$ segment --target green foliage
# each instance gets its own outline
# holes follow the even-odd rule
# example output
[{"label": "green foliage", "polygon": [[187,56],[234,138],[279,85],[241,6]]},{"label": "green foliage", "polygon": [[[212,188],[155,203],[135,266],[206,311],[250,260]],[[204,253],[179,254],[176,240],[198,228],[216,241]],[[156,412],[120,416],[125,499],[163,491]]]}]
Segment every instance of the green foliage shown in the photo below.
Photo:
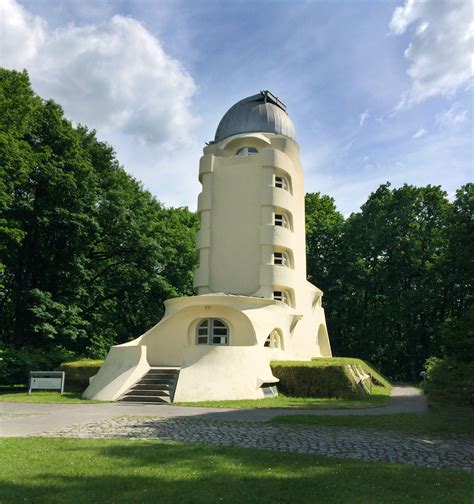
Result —
[{"label": "green foliage", "polygon": [[0,219],[0,341],[15,347],[42,348],[45,353],[60,345],[79,356],[104,357],[112,344],[125,342],[138,336],[157,322],[163,313],[163,302],[166,298],[192,293],[192,272],[196,263],[194,238],[198,223],[196,215],[185,208],[165,208],[118,164],[111,147],[97,140],[95,133],[82,126],[74,128],[56,103],[42,100],[32,92],[27,74],[0,69]]},{"label": "green foliage", "polygon": [[25,347],[18,349],[13,346],[0,345],[0,385],[14,385],[19,384],[28,385],[29,371],[50,371],[55,370],[58,365],[66,359],[71,358],[73,354],[61,347],[56,347],[50,348],[48,352],[45,352],[41,349],[29,347]]},{"label": "green foliage", "polygon": [[344,366],[334,366],[314,367],[295,364],[283,366],[273,363],[272,368],[273,375],[280,380],[278,387],[280,391],[287,395],[299,397],[325,397],[348,398],[355,398],[357,395],[355,384]]},{"label": "green foliage", "polygon": [[59,371],[65,371],[65,389],[69,391],[79,391],[81,392],[85,390],[89,384],[89,378],[97,374],[104,361],[102,360],[83,359],[79,361],[63,362],[58,368]]},{"label": "green foliage", "polygon": [[454,404],[462,406],[474,406],[474,362],[462,362],[450,357],[441,358],[433,357],[427,360],[426,365],[426,375],[423,387],[431,403],[438,404]]},{"label": "green foliage", "polygon": [[[449,319],[457,320],[472,303],[473,253],[473,232],[474,186],[470,183],[460,189],[454,202],[450,204],[445,193],[438,187],[428,186],[420,188],[407,185],[393,190],[388,183],[379,187],[357,213],[353,214],[344,221],[329,198],[316,194],[307,195],[306,215],[308,230],[308,271],[313,281],[325,291],[324,301],[333,351],[336,355],[341,354],[356,355],[374,363],[392,378],[418,380],[426,358],[442,353],[441,326]],[[318,226],[322,226],[322,233],[318,233]]]}]

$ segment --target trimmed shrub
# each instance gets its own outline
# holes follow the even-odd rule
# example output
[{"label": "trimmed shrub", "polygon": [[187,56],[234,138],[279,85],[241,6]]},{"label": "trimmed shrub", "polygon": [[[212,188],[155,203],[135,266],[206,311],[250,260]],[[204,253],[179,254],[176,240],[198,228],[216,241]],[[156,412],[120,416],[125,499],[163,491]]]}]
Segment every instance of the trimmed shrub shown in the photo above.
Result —
[{"label": "trimmed shrub", "polygon": [[80,361],[64,362],[58,368],[59,371],[65,371],[65,390],[70,391],[81,392],[85,390],[89,384],[89,378],[97,374],[104,361],[102,360],[91,360],[85,359]]},{"label": "trimmed shrub", "polygon": [[62,362],[66,359],[74,358],[74,354],[60,347],[47,350],[29,347],[24,347],[20,349],[10,346],[0,346],[0,385],[23,385],[27,387],[30,371],[52,371]]},{"label": "trimmed shrub", "polygon": [[304,397],[353,398],[357,397],[357,389],[355,384],[345,366],[326,366],[322,367],[299,365],[279,365],[275,363],[272,366],[273,375],[280,380],[278,388],[281,392],[289,396]]},{"label": "trimmed shrub", "polygon": [[426,372],[425,380],[422,385],[431,403],[436,403],[451,404],[461,406],[474,406],[474,362],[461,362],[456,359],[447,357],[442,359],[434,357],[427,360],[425,368]]}]

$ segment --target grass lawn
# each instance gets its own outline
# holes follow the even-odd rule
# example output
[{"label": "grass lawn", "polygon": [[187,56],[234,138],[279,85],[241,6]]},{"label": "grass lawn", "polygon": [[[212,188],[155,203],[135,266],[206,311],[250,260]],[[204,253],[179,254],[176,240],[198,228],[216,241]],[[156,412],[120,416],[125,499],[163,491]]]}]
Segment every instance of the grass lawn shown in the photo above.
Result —
[{"label": "grass lawn", "polygon": [[87,404],[100,403],[103,401],[83,400],[80,393],[69,392],[65,392],[61,395],[59,392],[53,391],[43,391],[33,390],[30,396],[24,388],[17,391],[7,390],[0,390],[0,402],[36,403],[52,404],[55,403],[65,403],[69,404],[74,403]]},{"label": "grass lawn", "polygon": [[459,471],[426,469],[407,466],[346,460],[310,455],[150,441],[76,439],[59,438],[0,438],[0,502],[11,503],[29,502],[54,504],[67,502],[82,503],[229,503],[342,503],[380,503],[407,504],[421,501],[444,504],[448,502],[470,503],[474,495],[474,475]]},{"label": "grass lawn", "polygon": [[228,408],[243,408],[247,409],[258,408],[288,408],[311,409],[344,409],[367,408],[374,408],[384,406],[389,402],[390,388],[373,386],[373,394],[358,399],[326,398],[290,397],[281,394],[277,397],[252,400],[235,400],[215,401],[189,402],[173,403],[182,406],[209,407]]},{"label": "grass lawn", "polygon": [[312,367],[356,365],[360,365],[366,372],[370,374],[384,386],[373,386],[372,394],[358,399],[326,398],[291,397],[287,396],[280,393],[278,397],[253,400],[235,400],[213,401],[190,402],[174,403],[183,406],[210,407],[233,408],[243,408],[247,409],[258,408],[289,408],[312,409],[349,409],[372,408],[384,406],[388,404],[390,398],[391,384],[389,380],[382,375],[368,363],[359,359],[353,358],[336,357],[334,358],[316,358],[309,361],[274,361],[271,365],[280,366],[305,366]]},{"label": "grass lawn", "polygon": [[397,431],[409,434],[438,434],[443,436],[460,435],[474,438],[474,410],[464,408],[434,410],[426,414],[404,414],[345,416],[314,416],[308,415],[280,416],[272,419],[271,423],[299,424],[317,426],[343,427]]},{"label": "grass lawn", "polygon": [[332,357],[330,358],[314,358],[310,361],[276,361],[272,362],[272,365],[276,365],[291,366],[295,365],[300,366],[300,365],[312,367],[337,366],[356,365],[360,365],[364,371],[371,375],[384,386],[391,388],[391,381],[387,378],[369,363],[358,358],[340,357]]}]

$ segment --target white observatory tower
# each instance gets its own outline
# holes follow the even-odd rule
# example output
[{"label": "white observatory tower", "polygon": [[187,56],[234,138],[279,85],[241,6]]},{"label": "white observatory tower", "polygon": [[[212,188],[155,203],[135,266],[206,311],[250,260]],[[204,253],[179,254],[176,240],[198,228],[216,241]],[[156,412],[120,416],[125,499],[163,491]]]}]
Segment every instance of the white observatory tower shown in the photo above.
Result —
[{"label": "white observatory tower", "polygon": [[230,108],[219,123],[214,141],[205,147],[198,171],[202,190],[198,198],[198,212],[201,224],[196,243],[199,254],[199,267],[193,277],[198,296],[166,300],[164,318],[145,334],[132,342],[112,347],[103,366],[85,393],[85,397],[111,400],[131,398],[133,390],[155,372],[164,376],[166,368],[175,372],[175,382],[167,400],[188,401],[258,398],[274,392],[278,380],[273,377],[269,363],[273,360],[305,360],[321,356],[332,356],[321,302],[322,292],[306,280],[304,180],[294,128],[284,104],[267,90],[240,101]]}]

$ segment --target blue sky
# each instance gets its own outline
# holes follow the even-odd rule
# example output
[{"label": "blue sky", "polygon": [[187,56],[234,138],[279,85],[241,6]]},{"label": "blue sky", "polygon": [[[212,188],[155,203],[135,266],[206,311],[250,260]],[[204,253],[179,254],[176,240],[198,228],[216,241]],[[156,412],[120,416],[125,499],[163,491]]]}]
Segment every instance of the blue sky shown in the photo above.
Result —
[{"label": "blue sky", "polygon": [[199,187],[197,179],[198,164],[204,142],[212,139],[220,118],[233,103],[262,89],[269,89],[286,103],[297,132],[306,179],[306,191],[327,193],[335,198],[338,209],[345,214],[356,211],[378,185],[389,180],[396,187],[404,183],[441,185],[451,197],[457,188],[472,179],[472,43],[474,34],[471,2],[464,0],[332,1],[171,1],[133,0],[95,1],[4,0],[0,7],[0,64],[9,68],[28,68],[35,91],[45,98],[51,97],[62,104],[68,117],[97,129],[99,138],[112,143],[122,164],[165,204],[195,206]]}]

